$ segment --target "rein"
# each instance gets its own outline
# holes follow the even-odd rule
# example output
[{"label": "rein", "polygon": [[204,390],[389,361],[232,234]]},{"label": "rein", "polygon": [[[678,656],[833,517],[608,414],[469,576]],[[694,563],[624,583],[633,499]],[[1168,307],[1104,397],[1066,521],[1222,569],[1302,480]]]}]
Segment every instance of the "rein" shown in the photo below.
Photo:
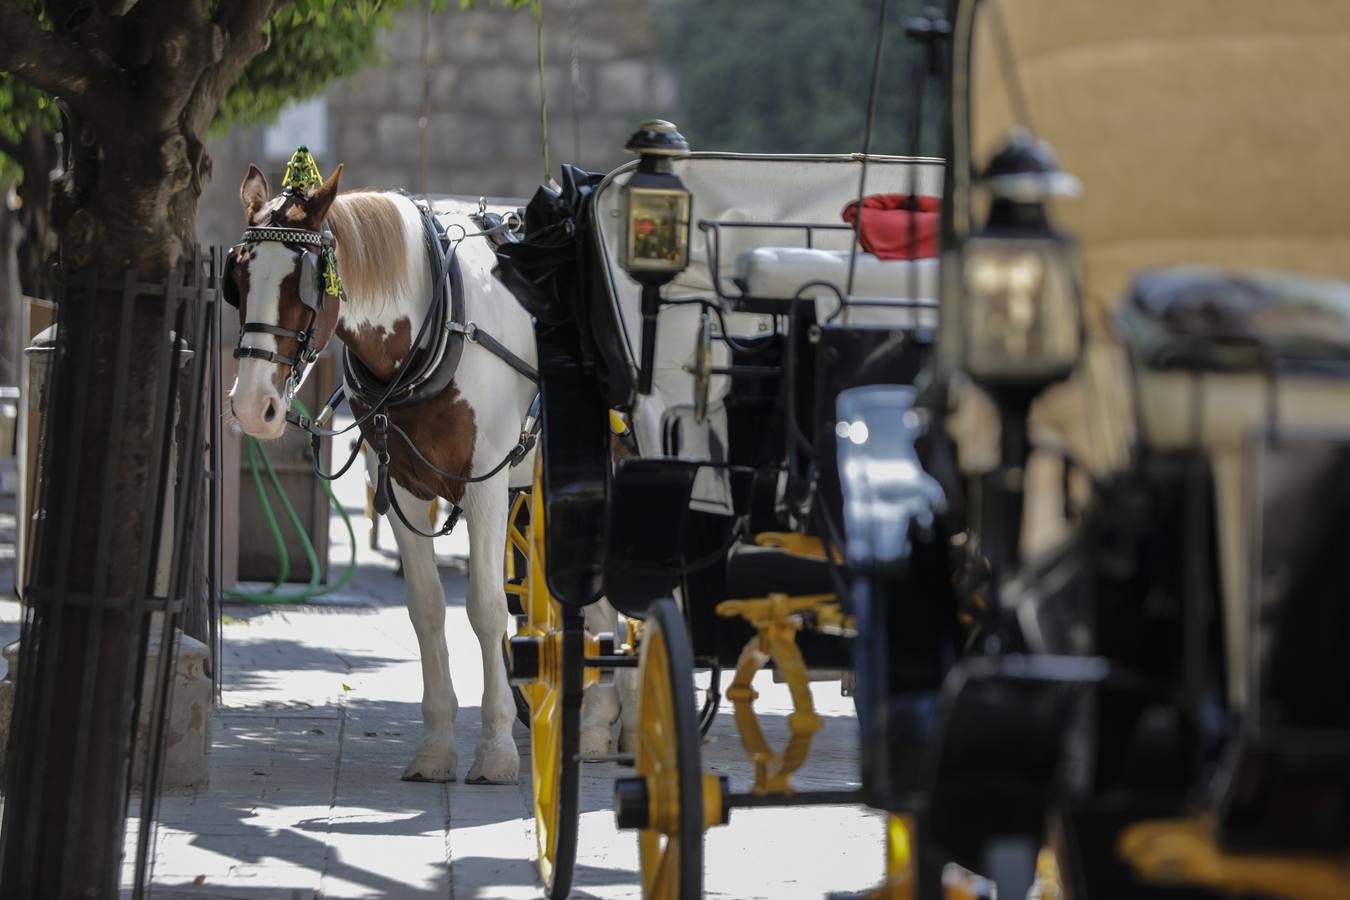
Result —
[{"label": "rein", "polygon": [[[450,533],[463,511],[455,504],[441,531],[425,533],[409,522],[390,489],[388,434],[392,428],[421,463],[442,479],[468,484],[484,481],[524,458],[535,444],[540,427],[537,392],[516,444],[486,475],[468,476],[447,472],[431,463],[401,428],[389,422],[388,410],[422,404],[443,392],[453,380],[466,340],[484,347],[525,378],[538,382],[537,370],[465,316],[462,279],[456,255],[461,242],[470,237],[505,238],[513,232],[514,220],[490,217],[481,206],[475,219],[483,230],[450,238],[425,200],[406,195],[418,209],[425,227],[434,280],[432,301],[412,346],[421,349],[402,360],[389,382],[381,384],[361,365],[349,348],[344,347],[344,379],[317,417],[311,419],[289,408],[306,370],[323,349],[311,347],[326,284],[336,284],[335,258],[331,255],[333,238],[325,222],[322,231],[269,226],[249,227],[227,258],[226,276],[242,245],[266,241],[323,247],[320,255],[307,250],[301,260],[300,289],[302,303],[311,309],[311,320],[303,333],[261,323],[244,322],[234,354],[292,367],[286,383],[287,422],[309,433],[317,477],[331,482],[346,473],[360,453],[360,442],[337,473],[324,473],[318,463],[319,439],[337,437],[370,421],[374,430],[371,440],[378,460],[374,504],[377,513],[386,514],[391,506],[406,528],[423,537],[438,537]],[[295,358],[241,344],[246,333],[262,333],[296,339],[300,346]],[[369,407],[348,426],[332,431],[323,428],[350,387],[353,400]],[[238,296],[225,300],[238,308]],[[305,270],[312,267],[314,278]]]}]

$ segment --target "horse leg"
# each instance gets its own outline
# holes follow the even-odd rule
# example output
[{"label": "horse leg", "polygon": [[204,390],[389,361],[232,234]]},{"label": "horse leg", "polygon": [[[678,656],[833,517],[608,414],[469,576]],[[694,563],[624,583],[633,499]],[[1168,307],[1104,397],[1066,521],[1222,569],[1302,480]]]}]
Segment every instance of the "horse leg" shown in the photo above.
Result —
[{"label": "horse leg", "polygon": [[[445,630],[445,598],[435,560],[432,541],[413,533],[393,514],[389,520],[403,563],[408,612],[418,641],[423,677],[422,719],[423,733],[412,760],[403,773],[402,779],[412,781],[447,782],[456,780],[457,761],[452,725],[458,708],[449,669]],[[431,502],[419,500],[394,483],[393,489],[400,507],[411,522],[427,522]]]},{"label": "horse leg", "polygon": [[467,611],[470,623],[480,644],[483,667],[483,693],[481,707],[481,731],[466,782],[508,784],[518,781],[519,753],[512,735],[515,707],[509,687],[503,658],[502,643],[507,629],[508,611],[504,589],[504,558],[508,512],[508,473],[503,471],[487,481],[467,486],[463,504],[468,519],[470,547]]},{"label": "horse leg", "polygon": [[[584,689],[580,726],[580,753],[589,755],[610,753],[611,748],[612,723],[619,717],[620,707],[619,695],[614,684],[595,683]],[[584,608],[584,619],[587,630],[593,635],[603,632],[615,633],[617,629],[617,612],[607,600],[603,599]]]},{"label": "horse leg", "polygon": [[615,680],[614,684],[621,721],[619,741],[619,751],[625,753],[635,752],[638,733],[638,705],[639,683],[638,670],[634,668],[620,668],[615,671]]}]

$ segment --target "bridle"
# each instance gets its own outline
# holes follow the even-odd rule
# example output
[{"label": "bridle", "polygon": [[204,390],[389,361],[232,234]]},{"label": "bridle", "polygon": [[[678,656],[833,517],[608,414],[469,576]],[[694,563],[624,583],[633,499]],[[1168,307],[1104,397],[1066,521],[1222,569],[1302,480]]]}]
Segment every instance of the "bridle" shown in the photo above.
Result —
[{"label": "bridle", "polygon": [[[267,242],[280,243],[291,249],[300,249],[298,290],[301,303],[311,311],[305,330],[298,331],[264,323],[248,321],[242,323],[237,344],[233,352],[234,359],[253,358],[290,368],[283,394],[288,405],[303,382],[308,367],[317,359],[323,348],[314,341],[324,302],[329,296],[342,297],[338,280],[330,275],[336,276],[332,233],[325,222],[320,231],[292,227],[266,226],[249,227],[244,231],[240,243],[231,248],[226,257],[222,273],[222,291],[225,302],[239,310],[240,298],[233,277],[240,250],[249,245]],[[277,352],[243,345],[244,337],[251,332],[297,340],[298,348],[293,358]]]}]

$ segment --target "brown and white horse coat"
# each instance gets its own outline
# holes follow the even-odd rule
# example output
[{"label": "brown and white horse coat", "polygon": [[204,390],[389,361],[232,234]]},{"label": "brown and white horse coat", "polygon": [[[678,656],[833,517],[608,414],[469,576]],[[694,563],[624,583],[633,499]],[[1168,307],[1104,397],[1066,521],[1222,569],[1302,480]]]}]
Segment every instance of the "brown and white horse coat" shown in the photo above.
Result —
[{"label": "brown and white horse coat", "polygon": [[[364,191],[337,194],[341,167],[306,197],[270,197],[265,177],[252,166],[240,189],[249,224],[331,230],[346,298],[325,297],[314,346],[334,335],[378,378],[389,379],[409,354],[433,298],[433,279],[420,211],[411,199],[399,193]],[[464,508],[470,544],[467,614],[480,646],[483,671],[482,728],[466,781],[508,783],[518,778],[519,757],[511,731],[515,714],[500,644],[508,627],[503,566],[510,486],[528,485],[534,456],[479,483],[446,480],[422,465],[399,437],[391,433],[389,445],[393,496],[410,522],[427,522],[433,499],[444,496]],[[406,432],[420,452],[438,468],[465,476],[491,471],[515,447],[536,386],[482,346],[467,341],[450,387],[425,403],[390,411],[390,422]],[[423,734],[403,777],[411,780],[454,781],[458,766],[452,725],[457,709],[444,630],[445,600],[430,539],[416,535],[392,515],[389,520],[403,561],[409,612],[419,645],[423,675]],[[235,270],[242,320],[302,330],[309,312],[299,303],[297,253],[282,242],[262,242],[244,247]],[[467,318],[533,366],[536,356],[531,318],[492,273],[496,260],[489,242],[470,236],[458,248]],[[258,438],[278,438],[285,429],[284,366],[245,357],[230,396],[232,409],[243,431]],[[583,751],[604,752],[619,708],[613,687],[588,690],[583,717]],[[450,234],[478,232],[467,204],[437,204],[436,214]],[[248,332],[240,344],[292,356],[295,340]],[[594,626],[612,630],[612,622],[597,621]]]}]

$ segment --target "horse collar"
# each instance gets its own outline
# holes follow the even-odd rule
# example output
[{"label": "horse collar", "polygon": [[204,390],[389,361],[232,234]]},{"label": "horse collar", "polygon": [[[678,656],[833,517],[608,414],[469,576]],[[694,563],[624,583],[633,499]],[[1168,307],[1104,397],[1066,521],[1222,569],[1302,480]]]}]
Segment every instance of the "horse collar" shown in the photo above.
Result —
[{"label": "horse collar", "polygon": [[463,277],[450,239],[425,200],[414,199],[422,220],[434,286],[432,300],[424,323],[410,357],[394,376],[397,383],[391,393],[389,383],[380,382],[346,345],[343,349],[344,381],[351,398],[370,406],[381,403],[390,409],[411,406],[433,399],[449,386],[457,370],[463,350],[463,329],[457,326],[464,322],[465,312]]}]

